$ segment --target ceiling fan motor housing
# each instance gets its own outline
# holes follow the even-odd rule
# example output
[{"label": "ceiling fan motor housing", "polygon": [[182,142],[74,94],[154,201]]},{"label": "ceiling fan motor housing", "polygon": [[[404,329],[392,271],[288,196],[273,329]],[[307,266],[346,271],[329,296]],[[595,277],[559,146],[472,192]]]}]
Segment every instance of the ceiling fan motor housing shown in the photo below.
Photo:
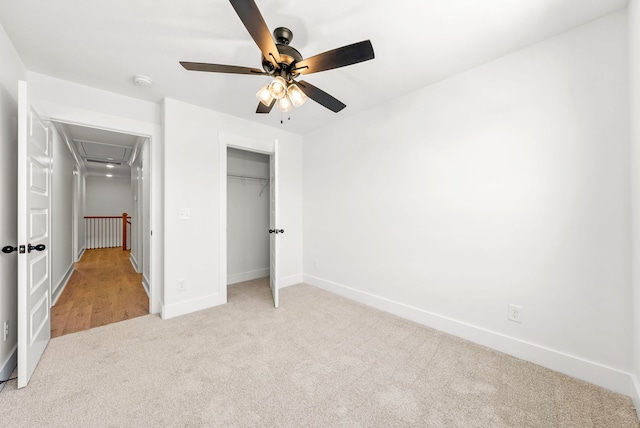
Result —
[{"label": "ceiling fan motor housing", "polygon": [[291,73],[291,65],[303,60],[302,55],[294,48],[288,45],[293,38],[293,32],[287,28],[283,27],[278,27],[273,32],[273,34],[280,57],[281,61],[279,64],[280,68],[276,69],[272,63],[263,56],[262,59],[262,64],[264,71],[272,75],[280,71],[280,75],[288,81],[290,81],[299,75],[299,73]]},{"label": "ceiling fan motor housing", "polygon": [[285,27],[277,27],[273,32],[274,39],[275,39],[277,44],[289,45],[293,38],[293,32],[289,29]]}]

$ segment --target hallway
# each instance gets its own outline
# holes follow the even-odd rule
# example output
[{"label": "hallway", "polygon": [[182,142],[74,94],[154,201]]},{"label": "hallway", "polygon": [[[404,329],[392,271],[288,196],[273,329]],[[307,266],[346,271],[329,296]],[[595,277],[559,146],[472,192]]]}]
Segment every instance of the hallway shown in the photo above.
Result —
[{"label": "hallway", "polygon": [[86,250],[81,260],[77,263],[66,287],[57,302],[51,309],[51,338],[149,314],[149,299],[142,285],[142,275],[135,272],[129,260],[129,251],[124,251],[120,248],[108,248]]}]

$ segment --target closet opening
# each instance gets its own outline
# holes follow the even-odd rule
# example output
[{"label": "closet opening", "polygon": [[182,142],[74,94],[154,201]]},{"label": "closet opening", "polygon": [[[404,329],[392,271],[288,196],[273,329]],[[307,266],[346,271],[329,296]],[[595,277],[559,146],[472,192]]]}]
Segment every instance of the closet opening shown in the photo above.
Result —
[{"label": "closet opening", "polygon": [[[270,221],[270,155],[228,147],[227,152],[227,274],[228,300],[233,301],[238,293],[263,293],[267,301],[271,299],[269,280],[270,272],[270,237],[269,233]],[[237,286],[237,293],[233,290]]]}]

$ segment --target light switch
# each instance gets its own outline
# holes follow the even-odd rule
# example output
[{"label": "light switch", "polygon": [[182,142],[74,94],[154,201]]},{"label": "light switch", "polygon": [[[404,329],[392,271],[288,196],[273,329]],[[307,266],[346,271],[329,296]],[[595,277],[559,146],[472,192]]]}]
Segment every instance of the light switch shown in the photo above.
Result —
[{"label": "light switch", "polygon": [[190,218],[190,210],[186,208],[183,208],[179,209],[179,219],[182,220],[189,220]]}]

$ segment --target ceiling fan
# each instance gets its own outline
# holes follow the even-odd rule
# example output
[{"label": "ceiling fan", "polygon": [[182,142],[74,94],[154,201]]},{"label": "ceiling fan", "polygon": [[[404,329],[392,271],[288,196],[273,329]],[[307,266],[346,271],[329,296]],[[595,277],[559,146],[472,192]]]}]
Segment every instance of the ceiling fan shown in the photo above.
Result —
[{"label": "ceiling fan", "polygon": [[256,95],[259,101],[256,113],[269,113],[277,102],[280,112],[289,112],[293,106],[300,107],[309,98],[336,113],[343,109],[346,105],[329,94],[305,81],[294,80],[299,76],[346,66],[373,59],[374,54],[371,42],[367,40],[338,48],[304,59],[298,51],[289,45],[293,37],[292,31],[284,27],[275,28],[272,36],[254,0],[229,0],[232,6],[262,53],[262,70],[248,67],[192,62],[179,62],[185,69],[195,71],[272,76],[273,80],[259,90]]}]

